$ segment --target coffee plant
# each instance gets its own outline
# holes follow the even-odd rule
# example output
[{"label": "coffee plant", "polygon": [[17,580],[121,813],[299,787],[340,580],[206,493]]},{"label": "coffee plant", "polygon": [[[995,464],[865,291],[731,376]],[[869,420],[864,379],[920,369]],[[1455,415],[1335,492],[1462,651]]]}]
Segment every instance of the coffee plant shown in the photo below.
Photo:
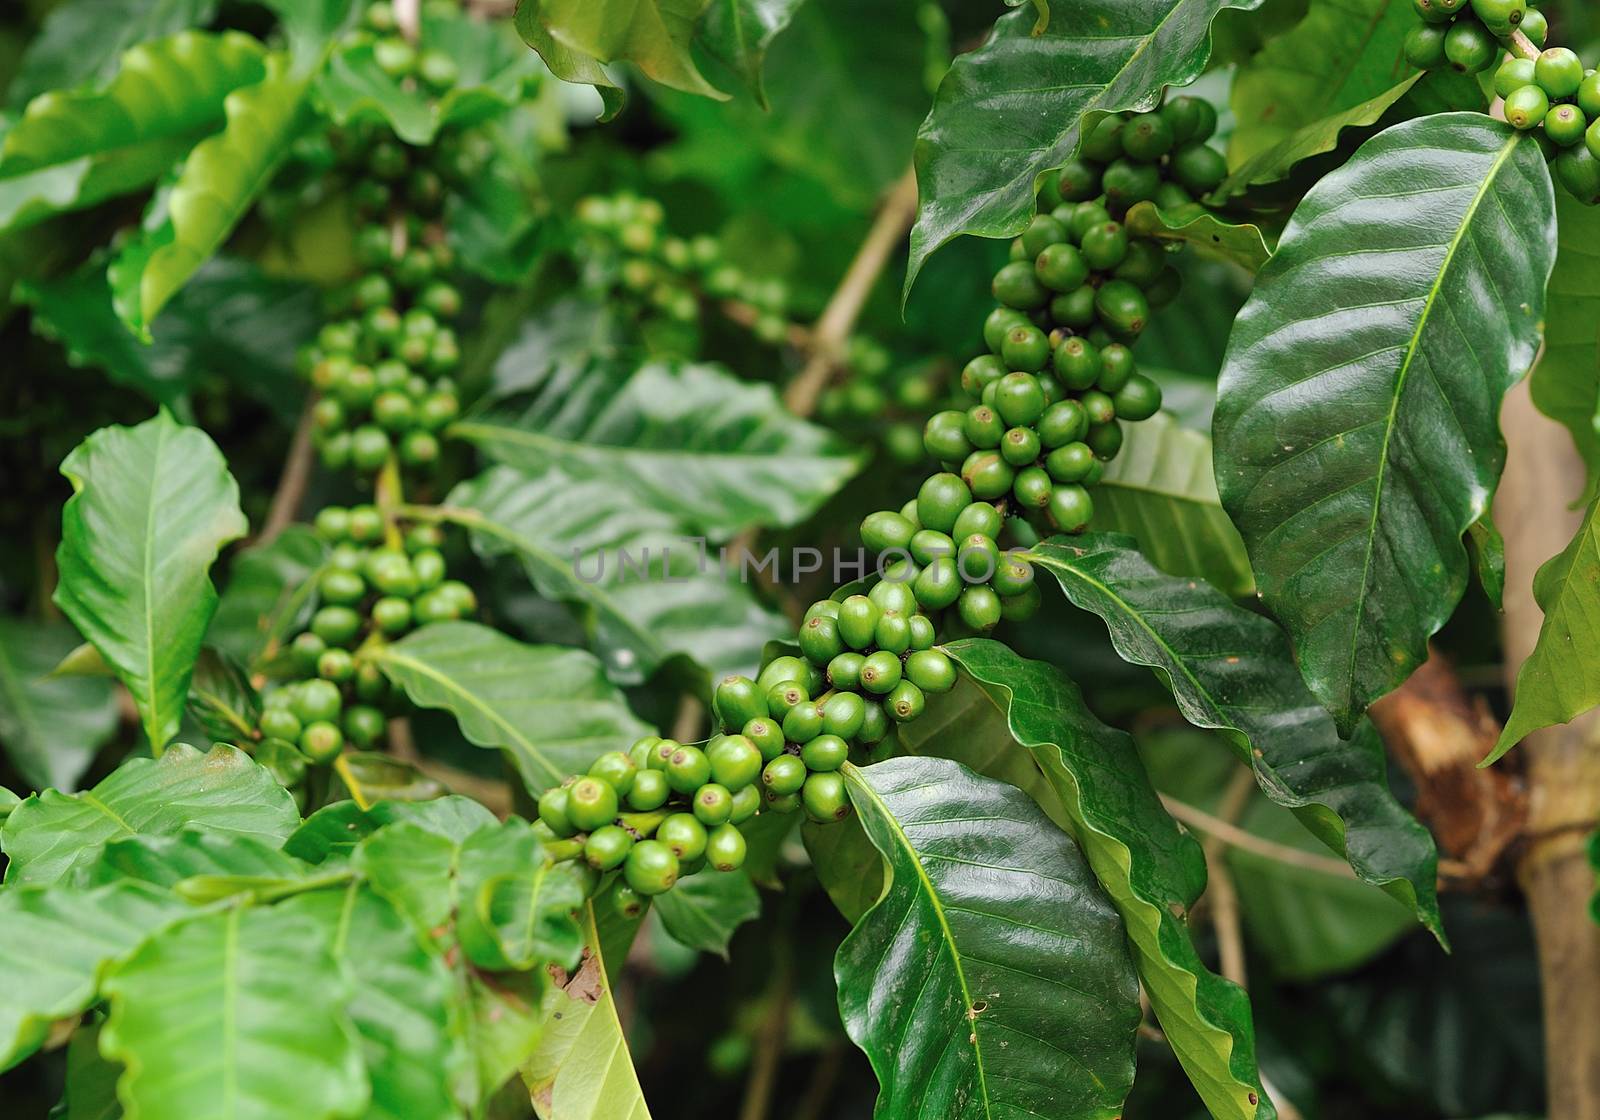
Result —
[{"label": "coffee plant", "polygon": [[1600,76],[1600,23],[1584,3],[1475,0],[1038,0],[991,11],[928,0],[30,0],[0,15],[0,328],[5,352],[0,601],[0,1099],[10,1117],[638,1120],[733,1110],[743,1119],[1600,1117],[1600,731],[1600,553]]}]

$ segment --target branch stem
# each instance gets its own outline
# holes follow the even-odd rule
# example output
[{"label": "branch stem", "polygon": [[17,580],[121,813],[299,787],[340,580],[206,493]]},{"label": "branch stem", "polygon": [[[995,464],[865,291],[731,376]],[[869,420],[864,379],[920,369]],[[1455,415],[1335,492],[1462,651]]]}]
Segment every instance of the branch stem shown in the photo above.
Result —
[{"label": "branch stem", "polygon": [[1259,837],[1219,817],[1164,794],[1161,801],[1172,816],[1198,830],[1216,838],[1225,844],[1287,865],[1340,878],[1354,878],[1354,873],[1345,862],[1306,851]]},{"label": "branch stem", "polygon": [[297,422],[277,488],[273,497],[257,543],[268,544],[295,520],[311,479],[314,457],[312,438],[313,428],[313,411],[317,398],[313,393],[307,399]]},{"label": "branch stem", "polygon": [[890,257],[913,222],[917,203],[917,185],[914,171],[908,170],[892,187],[858,251],[811,332],[810,355],[800,374],[789,384],[784,395],[785,404],[795,416],[810,416],[825,386],[842,361],[844,348],[865,304]]}]

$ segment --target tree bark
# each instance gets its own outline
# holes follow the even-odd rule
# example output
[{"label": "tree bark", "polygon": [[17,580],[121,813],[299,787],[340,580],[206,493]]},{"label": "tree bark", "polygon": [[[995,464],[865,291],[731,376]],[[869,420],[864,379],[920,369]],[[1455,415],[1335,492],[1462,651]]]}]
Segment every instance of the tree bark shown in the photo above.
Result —
[{"label": "tree bark", "polygon": [[[1586,860],[1584,841],[1600,814],[1600,713],[1590,712],[1569,724],[1533,732],[1519,747],[1529,789],[1526,840],[1517,873],[1527,899],[1537,941],[1542,987],[1550,1120],[1600,1120],[1600,930],[1587,913],[1596,879]],[[1582,511],[1569,508],[1585,487],[1585,470],[1565,430],[1535,410],[1525,382],[1509,395],[1501,418],[1508,446],[1507,469],[1495,503],[1495,516],[1506,542],[1507,579],[1505,593],[1504,640],[1507,686],[1514,689],[1516,673],[1536,642],[1543,616],[1531,593],[1536,568],[1565,547],[1579,525]]]}]

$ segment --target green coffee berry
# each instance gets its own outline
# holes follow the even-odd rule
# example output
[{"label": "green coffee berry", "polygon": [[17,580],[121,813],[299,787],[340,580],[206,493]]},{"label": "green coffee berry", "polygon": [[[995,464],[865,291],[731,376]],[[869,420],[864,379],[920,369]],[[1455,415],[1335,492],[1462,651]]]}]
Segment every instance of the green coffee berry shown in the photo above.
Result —
[{"label": "green coffee berry", "polygon": [[675,792],[690,794],[710,779],[710,763],[705,753],[695,746],[678,746],[666,761],[664,771],[668,784]]},{"label": "green coffee berry", "polygon": [[664,772],[656,769],[644,769],[637,771],[626,795],[626,801],[630,810],[640,812],[649,812],[659,808],[667,802],[672,791]]},{"label": "green coffee berry", "polygon": [[648,839],[636,842],[628,853],[623,865],[624,877],[629,888],[641,895],[652,896],[670,890],[677,880],[679,872],[679,860],[666,844],[658,840]]},{"label": "green coffee berry", "polygon": [[1562,99],[1576,95],[1586,75],[1581,61],[1576,53],[1564,46],[1545,49],[1535,61],[1535,80],[1551,99]]},{"label": "green coffee berry", "polygon": [[624,829],[615,825],[607,824],[593,831],[584,843],[584,857],[587,863],[598,871],[609,871],[621,866],[634,845],[634,837]]},{"label": "green coffee berry", "polygon": [[817,773],[808,778],[802,789],[801,800],[808,817],[817,822],[824,823],[842,820],[850,814],[850,805],[842,777],[835,773]]},{"label": "green coffee berry", "polygon": [[807,775],[807,769],[801,758],[795,755],[782,754],[768,762],[762,772],[761,781],[763,786],[769,794],[780,796],[798,792],[803,785]]},{"label": "green coffee berry", "polygon": [[733,823],[723,823],[709,833],[705,855],[712,867],[721,872],[737,871],[744,863],[747,855],[747,843],[743,835]]}]

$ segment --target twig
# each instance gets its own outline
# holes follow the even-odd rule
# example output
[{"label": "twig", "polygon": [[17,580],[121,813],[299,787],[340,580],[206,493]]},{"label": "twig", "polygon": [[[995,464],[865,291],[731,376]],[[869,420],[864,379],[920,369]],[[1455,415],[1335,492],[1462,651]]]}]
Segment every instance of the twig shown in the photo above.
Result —
[{"label": "twig", "polygon": [[420,34],[420,17],[421,5],[420,0],[391,0],[397,27],[409,42],[416,42]]},{"label": "twig", "polygon": [[1527,35],[1520,30],[1513,30],[1510,35],[1506,37],[1504,41],[1513,55],[1523,59],[1536,60],[1541,53],[1540,48],[1529,39]]},{"label": "twig", "polygon": [[[737,300],[723,300],[715,306],[729,320],[748,329],[753,327],[757,320],[763,313],[752,304]],[[790,346],[803,352],[809,352],[813,344],[813,330],[802,324],[790,322],[787,329],[787,341]]]},{"label": "twig", "polygon": [[1427,659],[1400,687],[1374,704],[1370,713],[1384,740],[1417,789],[1416,813],[1437,837],[1441,851],[1463,863],[1468,881],[1481,882],[1493,873],[1524,830],[1528,811],[1526,794],[1518,777],[1507,766],[1480,769],[1477,763],[1491,752],[1502,730],[1482,698],[1470,697],[1450,662],[1434,648]]},{"label": "twig", "polygon": [[810,357],[799,375],[789,384],[784,395],[785,405],[797,416],[809,416],[835,368],[839,365],[845,346],[864,305],[890,257],[914,219],[917,201],[917,185],[914,171],[908,170],[890,191],[856,255],[811,332]]},{"label": "twig", "polygon": [[1161,801],[1173,817],[1234,847],[1284,864],[1341,878],[1354,878],[1354,872],[1345,862],[1258,837],[1241,828],[1202,810],[1164,794]]},{"label": "twig", "polygon": [[420,762],[421,757],[416,745],[408,717],[401,716],[390,720],[387,728],[390,749],[389,753],[398,760],[416,765]]},{"label": "twig", "polygon": [[269,511],[258,540],[262,544],[269,543],[295,520],[309,484],[312,472],[314,451],[312,440],[315,397],[314,393],[307,400],[297,423],[275,493],[269,507]]},{"label": "twig", "polygon": [[828,1047],[814,1064],[812,1076],[803,1096],[793,1115],[792,1120],[818,1120],[826,1114],[826,1107],[832,1096],[843,1062],[845,1048],[837,1043]]},{"label": "twig", "polygon": [[739,1120],[766,1120],[775,1088],[787,1040],[788,1022],[794,991],[794,969],[787,942],[781,939],[775,946],[778,959],[771,1006],[761,1025],[756,1050],[739,1115]]},{"label": "twig", "polygon": [[[1213,831],[1202,844],[1208,870],[1208,888],[1205,896],[1211,906],[1212,923],[1217,933],[1220,965],[1223,976],[1244,988],[1248,978],[1238,894],[1226,861],[1226,841]],[[1233,776],[1219,803],[1217,820],[1232,827],[1244,811],[1255,788],[1254,774],[1248,769],[1239,769]]]}]

